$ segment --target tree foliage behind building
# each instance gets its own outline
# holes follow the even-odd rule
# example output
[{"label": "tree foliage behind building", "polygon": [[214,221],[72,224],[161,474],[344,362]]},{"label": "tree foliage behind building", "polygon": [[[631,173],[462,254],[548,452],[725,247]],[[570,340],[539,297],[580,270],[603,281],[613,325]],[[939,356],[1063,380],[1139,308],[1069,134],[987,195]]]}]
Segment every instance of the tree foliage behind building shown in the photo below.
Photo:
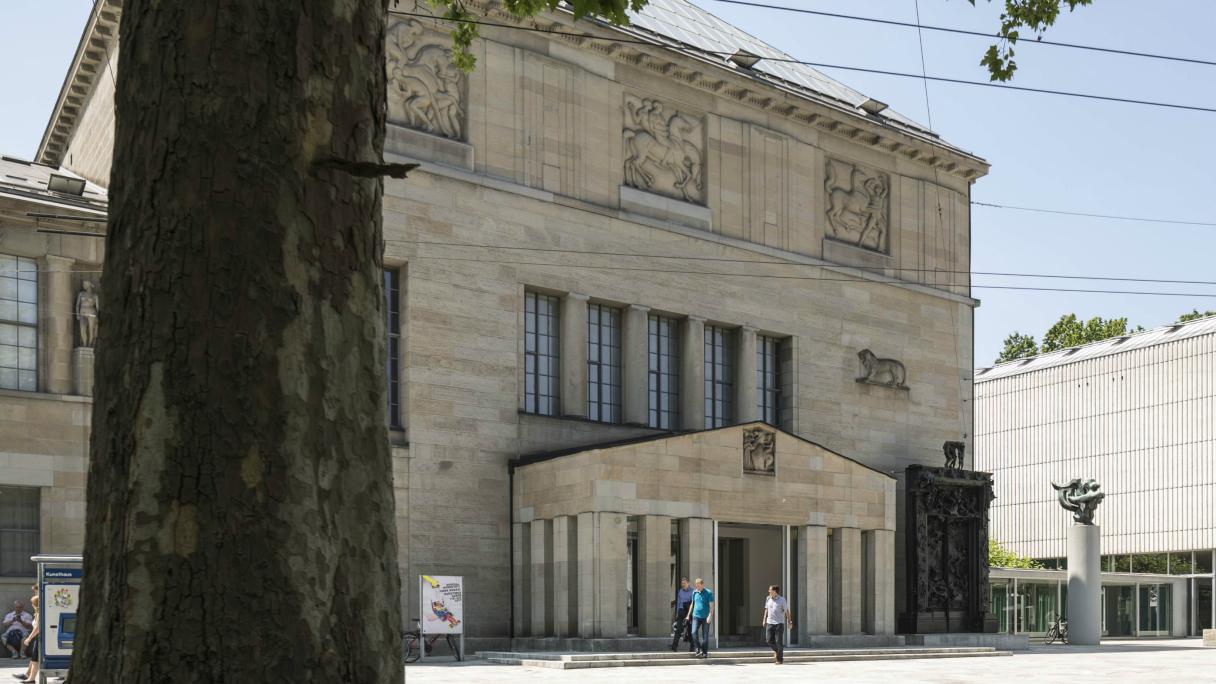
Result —
[{"label": "tree foliage behind building", "polygon": [[1031,569],[1040,569],[1044,566],[1037,561],[1017,554],[1001,545],[997,540],[989,537],[989,567],[1000,568]]}]

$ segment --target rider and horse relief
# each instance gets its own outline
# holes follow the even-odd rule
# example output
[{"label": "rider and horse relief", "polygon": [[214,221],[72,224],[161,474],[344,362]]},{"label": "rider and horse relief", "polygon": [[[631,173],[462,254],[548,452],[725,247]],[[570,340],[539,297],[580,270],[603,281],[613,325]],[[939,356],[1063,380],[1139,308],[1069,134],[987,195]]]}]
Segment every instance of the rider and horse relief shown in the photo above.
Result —
[{"label": "rider and horse relief", "polygon": [[827,234],[830,238],[882,253],[888,253],[889,194],[890,182],[886,174],[864,171],[859,167],[846,162],[830,159],[826,160],[825,179]]},{"label": "rider and horse relief", "polygon": [[626,184],[639,189],[698,204],[703,203],[703,152],[702,128],[700,119],[688,116],[653,99],[644,99],[627,95],[625,99],[624,156],[624,172]]}]

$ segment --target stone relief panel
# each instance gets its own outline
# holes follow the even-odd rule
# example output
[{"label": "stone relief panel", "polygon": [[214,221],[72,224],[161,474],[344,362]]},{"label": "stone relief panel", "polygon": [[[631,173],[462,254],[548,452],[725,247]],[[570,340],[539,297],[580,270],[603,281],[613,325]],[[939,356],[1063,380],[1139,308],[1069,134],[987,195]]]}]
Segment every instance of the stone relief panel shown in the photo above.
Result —
[{"label": "stone relief panel", "polygon": [[776,433],[760,428],[752,428],[743,431],[743,471],[750,474],[775,475],[776,463],[775,443]]},{"label": "stone relief panel", "polygon": [[826,233],[829,238],[883,254],[889,254],[889,209],[890,177],[884,173],[868,170],[850,163],[828,158],[825,166]]},{"label": "stone relief panel", "polygon": [[704,126],[701,118],[683,113],[656,100],[626,95],[623,137],[625,183],[634,188],[697,204],[704,204]]},{"label": "stone relief panel", "polygon": [[451,38],[428,28],[415,19],[391,21],[387,31],[387,87],[388,121],[425,132],[455,140],[464,140],[466,115],[466,76],[452,63]]}]

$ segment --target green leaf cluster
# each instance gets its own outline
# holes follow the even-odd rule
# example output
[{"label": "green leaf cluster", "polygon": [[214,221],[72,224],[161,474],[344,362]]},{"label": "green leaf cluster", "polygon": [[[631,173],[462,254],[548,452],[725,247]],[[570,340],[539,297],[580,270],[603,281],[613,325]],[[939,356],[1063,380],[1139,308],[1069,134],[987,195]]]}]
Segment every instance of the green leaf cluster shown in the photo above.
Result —
[{"label": "green leaf cluster", "polygon": [[1016,331],[1005,339],[1003,349],[996,360],[998,364],[1091,343],[1144,331],[1142,326],[1130,329],[1127,318],[1104,319],[1098,316],[1083,322],[1074,314],[1063,315],[1044,335],[1041,345],[1037,344],[1034,337]]},{"label": "green leaf cluster", "polygon": [[1004,547],[995,539],[989,537],[989,566],[999,568],[1039,569],[1043,568],[1041,563],[1026,557],[1020,556]]},{"label": "green leaf cluster", "polygon": [[1201,312],[1194,308],[1191,312],[1180,315],[1177,321],[1178,323],[1182,323],[1210,316],[1216,316],[1216,311],[1206,310],[1208,311]]},{"label": "green leaf cluster", "polygon": [[[1060,15],[1062,8],[1066,6],[1070,12],[1078,7],[1092,4],[1092,0],[1004,0],[1005,8],[1000,17],[1001,24],[999,32],[1000,42],[989,47],[979,63],[988,68],[991,81],[1010,81],[1017,68],[1014,47],[1021,36],[1021,30],[1025,29],[1035,34],[1035,38],[1040,38],[1046,29],[1054,24]],[[972,5],[976,5],[976,0],[968,0]]]}]

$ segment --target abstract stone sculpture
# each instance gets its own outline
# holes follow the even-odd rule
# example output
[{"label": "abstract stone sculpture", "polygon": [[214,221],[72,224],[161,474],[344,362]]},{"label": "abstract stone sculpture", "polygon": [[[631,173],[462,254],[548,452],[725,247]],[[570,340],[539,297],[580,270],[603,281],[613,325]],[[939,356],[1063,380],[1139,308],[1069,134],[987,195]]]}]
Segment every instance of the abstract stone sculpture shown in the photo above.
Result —
[{"label": "abstract stone sculpture", "polygon": [[947,441],[943,443],[943,452],[945,456],[945,469],[963,469],[965,461],[965,442],[955,441]]},{"label": "abstract stone sculpture", "polygon": [[626,185],[642,190],[657,193],[692,203],[701,203],[703,194],[703,151],[702,128],[700,120],[667,107],[657,100],[627,95],[625,99],[624,156],[624,173]]},{"label": "abstract stone sculpture", "polygon": [[1100,491],[1100,484],[1094,479],[1076,478],[1063,485],[1052,483],[1052,487],[1057,490],[1059,503],[1065,509],[1073,513],[1075,523],[1081,525],[1094,525],[1093,519],[1098,505],[1105,497],[1105,493]]},{"label": "abstract stone sculpture", "polygon": [[82,284],[82,288],[76,299],[75,312],[78,322],[80,338],[80,347],[87,348],[93,348],[97,333],[97,319],[99,311],[99,300],[91,281],[86,280]]},{"label": "abstract stone sculpture", "polygon": [[414,19],[391,22],[387,30],[386,48],[387,52],[388,121],[455,140],[463,140],[465,115],[464,100],[464,74],[453,64],[450,37],[430,30]]},{"label": "abstract stone sculpture", "polygon": [[890,183],[888,175],[876,172],[867,172],[849,162],[827,159],[825,171],[825,191],[827,199],[826,216],[830,238],[884,254],[888,252],[888,226],[889,220],[888,199]]},{"label": "abstract stone sculpture", "polygon": [[775,475],[776,458],[775,449],[775,433],[761,428],[752,428],[743,431],[743,469],[744,473],[771,475]]},{"label": "abstract stone sculpture", "polygon": [[906,389],[906,369],[901,362],[893,359],[879,358],[870,349],[864,349],[857,353],[863,367],[863,375],[857,378],[857,382],[885,386],[895,388]]}]

